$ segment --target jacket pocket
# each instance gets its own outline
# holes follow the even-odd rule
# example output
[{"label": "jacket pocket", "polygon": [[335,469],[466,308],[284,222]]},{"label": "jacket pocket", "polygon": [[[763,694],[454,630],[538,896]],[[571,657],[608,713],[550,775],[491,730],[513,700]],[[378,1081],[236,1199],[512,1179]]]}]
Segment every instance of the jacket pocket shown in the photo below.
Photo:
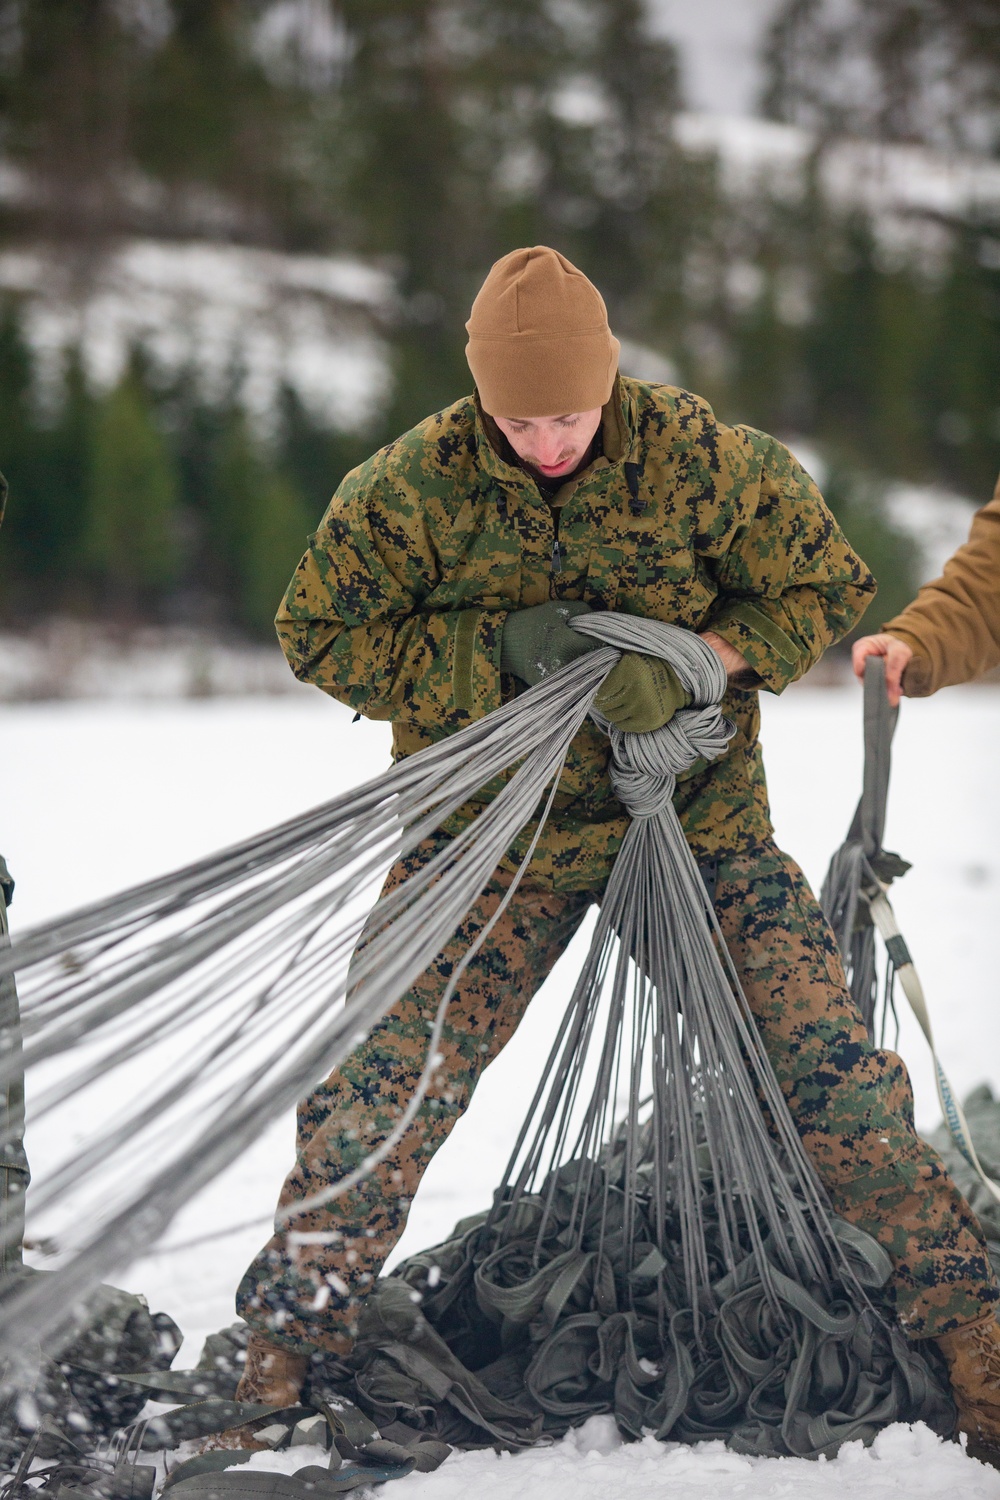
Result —
[{"label": "jacket pocket", "polygon": [[447,537],[436,546],[441,576],[440,581],[422,602],[424,608],[446,610],[476,606],[504,608],[519,604],[521,585],[521,538],[514,527],[502,527],[485,512],[482,504],[466,499]]}]

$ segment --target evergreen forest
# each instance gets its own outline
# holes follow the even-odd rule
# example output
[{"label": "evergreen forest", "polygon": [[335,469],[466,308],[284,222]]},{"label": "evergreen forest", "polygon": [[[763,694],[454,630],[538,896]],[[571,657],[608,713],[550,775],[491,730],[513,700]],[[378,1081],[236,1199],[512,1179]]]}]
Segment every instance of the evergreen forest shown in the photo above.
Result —
[{"label": "evergreen forest", "polygon": [[[83,268],[132,236],[177,243],[212,239],[295,254],[355,256],[388,272],[394,291],[377,327],[390,352],[384,397],[361,431],[321,423],[288,388],[265,430],[231,393],[207,397],[194,371],[166,370],[141,346],[110,388],[95,382],[72,347],[46,380],[17,295],[0,296],[0,465],[11,485],[0,556],[0,615],[10,625],[57,613],[124,622],[193,622],[264,637],[292,567],[342,474],[399,431],[468,391],[463,323],[489,263],[518,244],[553,243],[601,286],[617,333],[669,360],[679,381],[709,398],[723,418],[806,440],[824,457],[827,499],[881,581],[880,619],[900,608],[915,588],[916,547],[889,522],[881,497],[892,480],[938,484],[983,502],[1000,471],[1000,210],[987,204],[950,214],[915,207],[907,234],[886,235],[874,209],[830,199],[822,188],[822,155],[846,135],[993,158],[1000,150],[998,7],[941,0],[853,0],[854,25],[821,0],[784,0],[769,35],[764,106],[772,118],[809,128],[813,145],[802,192],[792,197],[760,179],[736,191],[711,154],[684,146],[675,125],[684,89],[674,48],[651,31],[643,0],[56,0],[0,0],[0,256],[44,242]],[[830,57],[843,59],[843,77],[867,79],[857,98],[831,87]]]}]

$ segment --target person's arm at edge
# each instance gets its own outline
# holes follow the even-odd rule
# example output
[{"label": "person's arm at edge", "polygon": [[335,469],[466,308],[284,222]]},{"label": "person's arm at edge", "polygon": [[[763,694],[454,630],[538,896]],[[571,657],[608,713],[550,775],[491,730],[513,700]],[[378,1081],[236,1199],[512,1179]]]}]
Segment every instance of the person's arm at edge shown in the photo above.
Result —
[{"label": "person's arm at edge", "polygon": [[885,624],[880,632],[856,641],[852,655],[855,674],[862,679],[867,656],[884,656],[890,704],[897,705],[901,696],[926,697],[943,687],[969,681],[1000,664],[1000,480],[992,500],[974,515],[968,541],[949,559],[941,577],[923,586],[914,601],[900,614]]}]

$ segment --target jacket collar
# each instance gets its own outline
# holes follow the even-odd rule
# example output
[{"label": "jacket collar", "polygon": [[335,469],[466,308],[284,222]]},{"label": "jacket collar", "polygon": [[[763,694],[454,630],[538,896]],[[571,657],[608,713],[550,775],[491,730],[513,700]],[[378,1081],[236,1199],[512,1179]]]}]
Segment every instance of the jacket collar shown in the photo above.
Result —
[{"label": "jacket collar", "polygon": [[[603,452],[593,463],[571,482],[576,483],[602,467],[615,467],[626,461],[634,461],[638,442],[636,401],[620,375],[616,375],[610,398],[602,410],[601,427]],[[509,463],[503,456],[506,446],[503,436],[492,417],[484,411],[477,390],[473,397],[476,414],[475,430],[478,462],[486,474],[508,486],[528,486],[536,497],[539,492],[534,481],[520,465]]]}]

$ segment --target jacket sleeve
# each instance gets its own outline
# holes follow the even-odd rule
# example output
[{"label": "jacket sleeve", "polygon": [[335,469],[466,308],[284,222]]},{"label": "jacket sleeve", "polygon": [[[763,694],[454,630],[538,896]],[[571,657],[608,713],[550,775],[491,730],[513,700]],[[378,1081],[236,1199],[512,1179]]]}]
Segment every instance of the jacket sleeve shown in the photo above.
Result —
[{"label": "jacket sleeve", "polygon": [[945,686],[966,682],[1000,665],[1000,480],[992,500],[974,515],[968,540],[948,561],[941,577],[921,588],[913,603],[881,628],[909,644],[915,654],[904,672],[903,687],[908,697],[926,696]]},{"label": "jacket sleeve", "polygon": [[379,472],[376,458],[346,477],[296,570],[275,621],[279,639],[295,675],[372,719],[399,719],[449,732],[501,705],[500,638],[506,611],[480,608],[439,610],[427,606],[440,577],[425,507]]},{"label": "jacket sleeve", "polygon": [[754,457],[738,489],[730,526],[713,567],[719,591],[718,603],[703,628],[715,631],[739,651],[765,687],[777,693],[808,670],[828,648],[848,632],[874,598],[876,583],[870,571],[851,547],[811,478],[782,444],[754,429],[734,429],[737,440],[750,444]]}]

